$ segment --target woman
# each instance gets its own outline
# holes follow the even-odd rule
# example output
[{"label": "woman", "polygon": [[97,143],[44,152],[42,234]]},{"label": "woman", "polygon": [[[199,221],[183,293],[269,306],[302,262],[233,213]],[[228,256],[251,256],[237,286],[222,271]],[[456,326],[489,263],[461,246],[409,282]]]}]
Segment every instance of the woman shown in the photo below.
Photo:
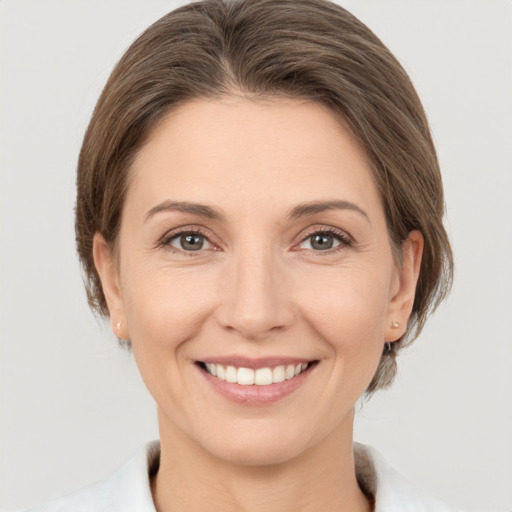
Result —
[{"label": "woman", "polygon": [[143,379],[158,406],[160,444],[150,444],[111,479],[37,510],[338,510],[455,510],[410,488],[369,446],[353,445],[353,410],[359,397],[390,385],[396,373],[396,354],[419,334],[427,317],[449,290],[452,267],[451,251],[442,222],[444,201],[438,165],[424,111],[406,74],[382,43],[361,23],[341,8],[322,0],[220,2],[207,0],[175,10],[151,26],[126,52],[106,84],[84,139],[78,166],[76,225],[78,251],[85,271],[90,306],[108,318],[117,337],[132,348]]}]

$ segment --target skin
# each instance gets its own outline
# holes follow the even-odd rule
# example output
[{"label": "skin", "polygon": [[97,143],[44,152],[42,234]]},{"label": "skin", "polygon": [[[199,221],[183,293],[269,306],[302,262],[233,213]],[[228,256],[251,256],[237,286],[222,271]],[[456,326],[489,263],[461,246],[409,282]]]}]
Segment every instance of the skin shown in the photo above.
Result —
[{"label": "skin", "polygon": [[[319,103],[288,99],[253,100],[232,95],[218,100],[195,100],[179,107],[158,124],[134,161],[115,258],[100,234],[95,236],[94,255],[117,336],[131,340],[135,358],[146,385],[157,403],[162,452],[160,470],[151,485],[157,511],[233,510],[368,511],[372,506],[356,484],[352,447],[354,405],[368,385],[376,369],[386,341],[395,341],[403,334],[412,306],[423,246],[422,235],[414,230],[403,245],[401,266],[393,256],[380,197],[372,178],[367,157],[340,120]],[[195,361],[228,355],[256,358],[269,356],[296,357],[318,361],[300,388],[276,402],[258,407],[233,402],[218,394],[208,383]],[[166,201],[198,203],[221,213],[220,219],[164,207]],[[343,201],[352,205],[289,217],[295,207],[312,202]],[[176,229],[199,231],[203,247],[195,252],[182,245]],[[326,230],[331,249],[318,249],[310,235]]]}]

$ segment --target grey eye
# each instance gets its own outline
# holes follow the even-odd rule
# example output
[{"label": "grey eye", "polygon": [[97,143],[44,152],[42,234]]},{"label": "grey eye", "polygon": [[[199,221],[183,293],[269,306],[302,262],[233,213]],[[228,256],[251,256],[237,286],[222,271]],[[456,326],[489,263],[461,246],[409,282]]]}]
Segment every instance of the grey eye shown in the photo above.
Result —
[{"label": "grey eye", "polygon": [[316,250],[324,250],[331,249],[334,244],[334,238],[332,235],[319,233],[320,234],[315,234],[310,237],[310,243],[312,248]]},{"label": "grey eye", "polygon": [[210,244],[204,236],[200,234],[196,233],[183,233],[171,239],[170,244],[171,246],[184,251],[198,251],[202,249],[209,248]]},{"label": "grey eye", "polygon": [[337,247],[343,245],[348,245],[347,241],[343,240],[343,238],[339,235],[327,232],[318,232],[314,233],[303,240],[300,246],[303,249],[317,251],[326,251]]}]

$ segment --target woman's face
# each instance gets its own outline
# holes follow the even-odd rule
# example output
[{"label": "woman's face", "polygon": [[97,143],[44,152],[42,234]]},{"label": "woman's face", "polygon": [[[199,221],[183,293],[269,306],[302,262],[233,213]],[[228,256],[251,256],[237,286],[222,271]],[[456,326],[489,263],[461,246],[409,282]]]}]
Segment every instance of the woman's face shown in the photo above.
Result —
[{"label": "woman's face", "polygon": [[95,259],[101,275],[113,325],[120,323],[119,337],[131,339],[137,364],[148,388],[158,405],[161,436],[169,432],[222,459],[250,464],[274,463],[288,460],[341,434],[351,435],[353,406],[372,378],[387,340],[396,340],[404,330],[391,327],[394,320],[405,326],[410,311],[421,251],[421,239],[414,234],[404,247],[403,266],[398,268],[392,254],[383,209],[365,154],[339,120],[319,103],[295,100],[252,100],[230,97],[215,101],[193,100],[173,112],[155,128],[134,162],[119,235],[119,257],[115,265],[99,235],[95,241]]}]

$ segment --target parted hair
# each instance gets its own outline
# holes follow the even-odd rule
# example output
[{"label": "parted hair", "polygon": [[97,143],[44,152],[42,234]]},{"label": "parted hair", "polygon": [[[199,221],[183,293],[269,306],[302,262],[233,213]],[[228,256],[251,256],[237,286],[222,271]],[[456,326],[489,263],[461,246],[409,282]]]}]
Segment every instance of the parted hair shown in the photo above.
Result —
[{"label": "parted hair", "polygon": [[425,245],[412,313],[405,334],[385,352],[366,393],[390,386],[396,374],[396,354],[419,334],[427,318],[449,291],[453,270],[452,252],[443,224],[444,198],[440,170],[426,115],[409,77],[397,60],[371,30],[342,7],[325,0],[204,0],[183,6],[165,15],[142,33],[128,49],[114,68],[97,103],[83,141],[77,168],[76,240],[90,307],[102,316],[109,314],[100,280],[93,261],[93,236],[99,231],[114,251],[133,159],[157,123],[173,109],[191,99],[220,97],[236,91],[255,98],[281,97],[307,99],[322,103],[348,125],[372,164],[372,173],[383,203],[391,245],[396,255],[411,230],[418,230],[424,235]]}]

